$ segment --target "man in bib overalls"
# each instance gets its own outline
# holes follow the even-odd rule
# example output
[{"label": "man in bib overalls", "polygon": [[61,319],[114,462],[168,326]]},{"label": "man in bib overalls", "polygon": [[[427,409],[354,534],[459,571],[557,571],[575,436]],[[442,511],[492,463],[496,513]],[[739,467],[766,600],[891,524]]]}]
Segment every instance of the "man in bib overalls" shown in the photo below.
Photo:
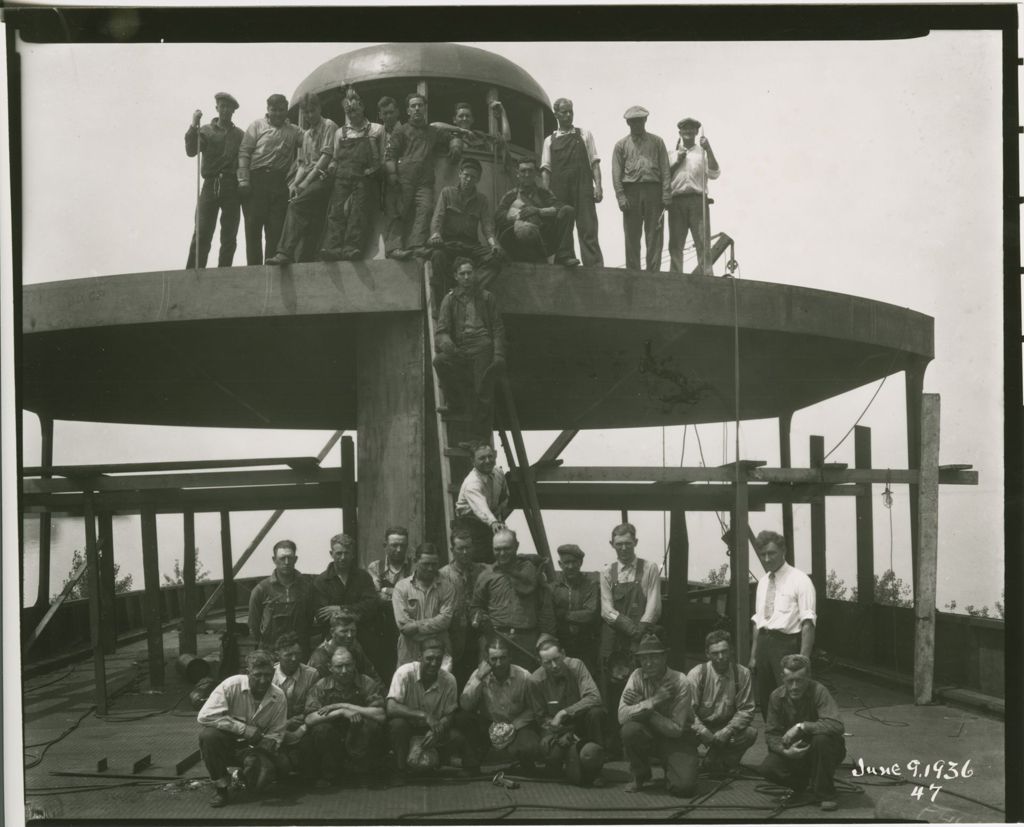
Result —
[{"label": "man in bib overalls", "polygon": [[618,559],[600,572],[601,616],[603,621],[600,648],[602,694],[613,720],[617,720],[618,703],[626,681],[633,669],[633,655],[643,635],[651,632],[661,615],[660,569],[656,563],[637,557],[635,553],[637,542],[636,529],[631,523],[624,523],[613,528],[610,542]]},{"label": "man in bib overalls", "polygon": [[554,102],[553,110],[559,128],[544,140],[541,158],[542,183],[560,201],[573,207],[580,246],[580,255],[583,265],[603,266],[603,258],[598,239],[598,223],[596,207],[603,197],[600,162],[593,137],[589,131],[573,126],[573,103],[569,99],[561,98]]}]

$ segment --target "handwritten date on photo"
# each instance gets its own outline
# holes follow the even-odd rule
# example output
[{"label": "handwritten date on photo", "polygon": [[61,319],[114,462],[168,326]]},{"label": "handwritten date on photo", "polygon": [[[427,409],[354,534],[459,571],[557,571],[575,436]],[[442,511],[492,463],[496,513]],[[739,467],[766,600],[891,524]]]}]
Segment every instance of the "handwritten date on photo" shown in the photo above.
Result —
[{"label": "handwritten date on photo", "polygon": [[[858,758],[855,766],[851,773],[855,777],[862,777],[870,775],[902,778],[904,774],[914,779],[954,780],[971,778],[974,774],[974,770],[970,768],[970,758],[962,764],[957,762],[938,760],[931,763],[923,763],[916,759],[909,760],[904,767],[897,763],[879,766],[866,766],[862,757]],[[910,797],[919,799],[927,793],[931,793],[930,800],[934,802],[938,793],[942,789],[942,785],[931,783],[926,790],[922,785],[915,785]]]}]

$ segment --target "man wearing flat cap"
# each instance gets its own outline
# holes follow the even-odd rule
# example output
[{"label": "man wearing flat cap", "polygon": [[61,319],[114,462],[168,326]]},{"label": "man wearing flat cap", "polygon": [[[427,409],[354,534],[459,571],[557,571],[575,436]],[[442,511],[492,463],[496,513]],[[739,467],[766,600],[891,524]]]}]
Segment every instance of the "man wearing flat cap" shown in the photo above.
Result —
[{"label": "man wearing flat cap", "polygon": [[667,668],[667,649],[655,634],[644,635],[635,654],[640,666],[630,676],[618,704],[618,720],[621,726],[621,739],[632,777],[624,790],[629,793],[641,791],[652,778],[651,756],[659,756],[664,767],[666,792],[676,796],[692,796],[698,770],[697,737],[693,730],[693,687],[686,674]]},{"label": "man wearing flat cap", "polygon": [[683,252],[688,231],[691,235],[698,257],[698,272],[703,275],[713,275],[710,257],[710,229],[707,194],[707,181],[718,179],[720,172],[719,164],[706,137],[700,136],[699,143],[695,140],[702,123],[692,118],[685,118],[677,123],[680,138],[674,151],[669,154],[671,177],[671,202],[668,207],[670,264],[670,272],[683,272]]},{"label": "man wearing flat cap", "polygon": [[598,674],[597,643],[601,623],[600,608],[600,589],[597,572],[581,572],[585,552],[576,544],[562,544],[557,550],[560,571],[555,576],[551,584],[558,636],[568,656],[581,659],[593,676]]},{"label": "man wearing flat cap", "polygon": [[613,153],[612,166],[613,186],[623,218],[626,264],[627,269],[639,270],[641,231],[646,243],[646,271],[659,272],[663,246],[663,212],[671,202],[671,179],[667,149],[661,138],[646,131],[646,123],[649,113],[642,106],[632,106],[623,113],[631,133],[616,143]]},{"label": "man wearing flat cap", "polygon": [[[233,114],[240,104],[230,93],[220,92],[215,95],[215,107],[218,114],[208,125],[200,126],[202,115],[200,110],[194,111],[192,123],[185,135],[186,155],[191,158],[202,152],[200,171],[203,181],[197,204],[198,254],[199,267],[205,269],[219,210],[221,231],[218,267],[230,267],[233,262],[241,211],[236,175],[239,149],[244,132],[232,122]],[[194,230],[185,268],[190,269],[196,266],[196,239]]]}]

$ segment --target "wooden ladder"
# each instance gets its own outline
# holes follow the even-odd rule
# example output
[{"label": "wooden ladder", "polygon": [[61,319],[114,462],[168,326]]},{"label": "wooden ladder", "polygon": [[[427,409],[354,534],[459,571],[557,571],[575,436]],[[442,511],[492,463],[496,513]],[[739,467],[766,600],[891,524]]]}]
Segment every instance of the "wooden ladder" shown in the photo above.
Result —
[{"label": "wooden ladder", "polygon": [[[541,557],[551,561],[551,556],[535,485],[535,479],[527,457],[513,396],[506,376],[502,374],[497,383],[510,427],[511,441],[504,430],[499,433],[509,467],[510,476],[514,476],[523,510],[536,550]],[[451,426],[463,420],[448,415],[446,403],[436,373],[431,366],[436,415],[435,420],[442,486],[444,491],[444,514],[445,518],[444,541],[447,546],[450,542],[449,532],[454,519],[454,506],[462,480],[472,467],[471,451],[452,444]],[[433,315],[432,274],[432,263],[426,260],[423,265],[423,278],[429,354],[431,361],[435,352],[436,322]]]}]

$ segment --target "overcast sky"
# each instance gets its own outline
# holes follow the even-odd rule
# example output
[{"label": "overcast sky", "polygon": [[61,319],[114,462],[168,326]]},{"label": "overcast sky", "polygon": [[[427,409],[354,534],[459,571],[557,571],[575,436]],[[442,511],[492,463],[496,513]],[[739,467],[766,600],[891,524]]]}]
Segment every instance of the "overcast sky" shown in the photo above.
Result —
[{"label": "overcast sky", "polygon": [[[992,604],[1002,589],[1002,177],[999,33],[939,32],[916,40],[859,42],[470,44],[502,54],[526,69],[549,94],[574,99],[577,124],[592,130],[605,167],[606,199],[599,207],[603,251],[609,266],[622,263],[621,220],[610,188],[610,152],[626,131],[622,113],[634,103],[650,109],[649,130],[674,143],[676,121],[685,115],[701,119],[723,169],[713,186],[713,227],[735,238],[741,277],[848,293],[907,307],[935,317],[936,357],[926,373],[925,391],[942,395],[941,463],[972,462],[982,476],[978,488],[944,487],[940,497],[939,602]],[[183,135],[195,107],[213,115],[213,92],[228,90],[243,104],[234,119],[242,127],[261,115],[270,92],[289,94],[320,63],[365,44],[304,45],[23,45],[24,283],[181,268],[192,228],[196,165],[183,154]],[[69,463],[316,454],[329,433],[156,428],[60,422],[56,428],[55,462]],[[583,433],[563,455],[567,464],[663,464],[663,431]],[[795,415],[792,462],[806,466],[808,434],[824,434],[827,451],[846,433],[877,388],[874,384]],[[906,467],[903,376],[888,380],[861,423],[872,427],[875,467]],[[551,543],[578,542],[594,567],[612,558],[606,537],[618,514],[548,516]],[[300,569],[318,571],[326,563],[326,540],[341,520],[337,513],[286,515],[268,541],[291,535],[300,545]],[[853,501],[828,503],[828,565],[849,583],[855,582]],[[691,514],[691,579],[726,560],[715,515]],[[910,582],[907,489],[898,485],[892,516],[892,556],[897,573]],[[775,422],[741,425],[741,457],[779,463]],[[137,518],[120,520],[116,542],[123,568],[141,585]],[[708,465],[733,459],[731,425],[723,443],[723,426],[701,426],[700,435]],[[662,561],[662,515],[637,515],[642,554]],[[890,524],[875,487],[876,571],[890,565]],[[197,526],[201,559],[216,573],[219,557],[215,515]],[[178,520],[160,518],[161,571],[181,554]],[[809,568],[809,508],[796,508],[797,563]],[[265,515],[234,516],[234,543],[244,548]],[[38,462],[38,426],[31,413],[24,418],[24,463]],[[58,547],[65,558],[82,543],[80,523],[63,523]],[[664,464],[680,465],[683,428],[665,432]],[[782,528],[778,508],[750,516],[753,529]],[[700,465],[693,428],[687,434],[685,465]],[[535,434],[527,442],[532,457],[540,454],[553,434]],[[830,459],[852,464],[852,436]],[[246,575],[267,570],[262,550]],[[64,564],[55,561],[55,591]]]}]

